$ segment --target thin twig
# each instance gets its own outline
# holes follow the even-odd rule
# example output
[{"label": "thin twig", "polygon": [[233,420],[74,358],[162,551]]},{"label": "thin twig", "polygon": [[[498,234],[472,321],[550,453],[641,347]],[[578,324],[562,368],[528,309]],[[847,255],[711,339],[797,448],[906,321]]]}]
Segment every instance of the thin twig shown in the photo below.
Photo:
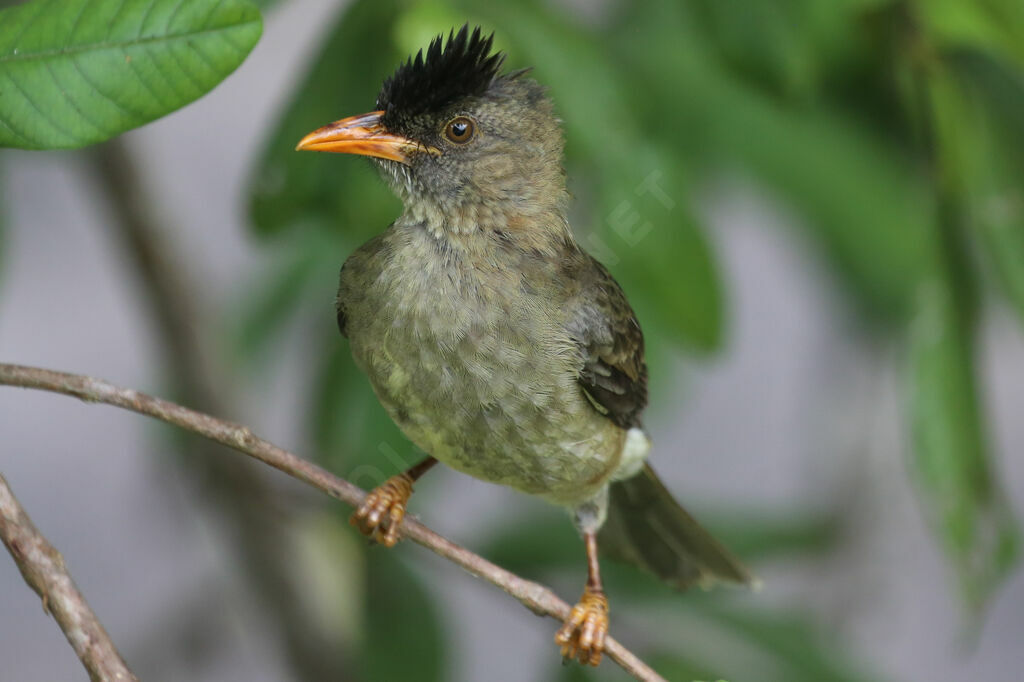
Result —
[{"label": "thin twig", "polygon": [[[85,401],[109,404],[152,417],[206,437],[257,459],[353,507],[358,506],[366,495],[363,490],[315,465],[254,435],[248,427],[232,423],[129,389],[124,389],[94,378],[43,369],[0,363],[0,384],[43,390],[77,397]],[[407,517],[403,523],[401,534],[507,592],[536,614],[563,620],[569,615],[570,607],[545,586],[519,577],[441,536],[417,520]],[[607,638],[605,648],[608,656],[636,679],[645,682],[666,682],[662,677],[616,640]]]},{"label": "thin twig", "polygon": [[14,559],[27,584],[41,597],[44,611],[53,616],[88,672],[92,681],[138,681],[119,654],[106,631],[77,588],[67,570],[62,556],[37,529],[14,495],[4,477],[0,474],[0,538]]}]

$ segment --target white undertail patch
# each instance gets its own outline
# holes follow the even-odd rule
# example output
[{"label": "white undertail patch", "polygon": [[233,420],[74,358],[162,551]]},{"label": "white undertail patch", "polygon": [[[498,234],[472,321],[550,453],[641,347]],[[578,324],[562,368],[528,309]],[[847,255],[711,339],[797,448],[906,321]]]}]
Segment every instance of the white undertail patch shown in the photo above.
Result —
[{"label": "white undertail patch", "polygon": [[614,475],[612,480],[622,480],[630,478],[639,473],[651,448],[651,442],[646,433],[640,427],[632,427],[627,431],[619,466]]}]

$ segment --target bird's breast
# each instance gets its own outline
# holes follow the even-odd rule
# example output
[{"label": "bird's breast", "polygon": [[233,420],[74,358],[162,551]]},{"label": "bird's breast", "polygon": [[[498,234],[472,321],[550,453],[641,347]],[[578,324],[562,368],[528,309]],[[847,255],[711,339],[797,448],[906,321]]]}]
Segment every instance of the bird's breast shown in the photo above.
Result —
[{"label": "bird's breast", "polygon": [[430,235],[397,233],[378,243],[375,254],[357,252],[343,268],[339,297],[347,318],[347,331],[356,363],[366,372],[381,402],[409,438],[427,453],[468,474],[570,504],[602,486],[622,450],[623,432],[587,405],[578,385],[579,353],[566,331],[564,307],[552,282],[526,281],[522,270],[495,258],[471,259],[466,254],[445,252]]}]

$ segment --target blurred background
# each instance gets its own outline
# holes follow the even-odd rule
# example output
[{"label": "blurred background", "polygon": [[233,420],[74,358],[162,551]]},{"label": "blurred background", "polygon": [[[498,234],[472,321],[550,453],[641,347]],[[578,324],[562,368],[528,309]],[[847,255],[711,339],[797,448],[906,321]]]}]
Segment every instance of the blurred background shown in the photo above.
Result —
[{"label": "blurred background", "polygon": [[[493,31],[511,69],[531,65],[564,119],[576,236],[618,277],[639,315],[650,347],[652,462],[685,504],[756,569],[763,590],[676,594],[634,570],[606,564],[615,635],[671,680],[1017,680],[1024,665],[1024,578],[1018,568],[1016,519],[1024,505],[1024,343],[1024,6],[1015,0],[535,1],[526,3],[278,0],[264,3],[264,35],[244,65],[211,94],[173,115],[103,145],[76,152],[0,152],[0,359],[103,377],[227,417],[369,489],[416,460],[417,454],[378,406],[334,325],[337,269],[352,250],[388,224],[401,210],[367,163],[353,158],[291,152],[301,135],[335,118],[371,110],[381,82],[404,57],[465,20]],[[568,681],[624,679],[609,661],[596,671],[561,665],[552,639],[556,626],[413,544],[388,551],[368,546],[347,524],[349,510],[238,455],[120,411],[40,393],[0,389],[0,468],[41,530],[62,551],[74,577],[136,673],[149,680]],[[585,571],[583,549],[563,511],[449,471],[436,471],[419,483],[411,509],[439,532],[573,600]],[[5,555],[0,558],[0,679],[21,682],[85,679],[79,662]]]}]

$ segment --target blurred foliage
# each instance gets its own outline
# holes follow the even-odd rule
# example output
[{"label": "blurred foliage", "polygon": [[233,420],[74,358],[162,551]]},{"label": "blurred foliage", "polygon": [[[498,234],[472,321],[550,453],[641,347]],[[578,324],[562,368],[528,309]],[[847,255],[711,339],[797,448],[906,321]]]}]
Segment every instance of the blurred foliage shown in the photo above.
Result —
[{"label": "blurred foliage", "polygon": [[[252,171],[247,201],[254,235],[273,248],[274,260],[240,306],[233,342],[242,361],[260,367],[282,333],[297,323],[313,325],[308,367],[312,388],[308,427],[320,462],[368,488],[419,458],[374,398],[333,327],[330,297],[344,256],[394,220],[401,207],[367,163],[293,151],[298,138],[329,121],[372,109],[381,82],[409,53],[467,20],[493,30],[511,68],[533,65],[564,121],[577,237],[621,280],[646,329],[652,367],[681,350],[703,355],[722,348],[728,337],[727,283],[694,200],[722,177],[740,176],[795,214],[800,235],[816,249],[866,327],[906,345],[909,418],[915,434],[911,467],[924,507],[955,568],[965,603],[978,614],[1018,557],[1017,527],[998,480],[979,383],[976,340],[986,306],[1005,302],[1024,323],[1024,8],[1020,0],[681,0],[596,3],[354,0],[329,27]],[[165,114],[206,93],[240,64],[261,35],[259,12],[274,0],[123,0],[33,0],[0,11],[0,146],[46,148],[88,145]],[[671,617],[699,621],[721,647],[652,645],[644,652],[670,679],[751,678],[788,680],[868,680],[825,638],[809,615],[755,609],[731,595],[673,594],[629,567],[607,566],[608,588],[646,612],[672,604]],[[358,673],[364,679],[446,680],[452,652],[441,608],[418,574],[393,553],[368,550]],[[824,555],[842,534],[837,520],[734,511],[710,526],[749,562]],[[570,524],[554,512],[494,530],[484,553],[522,575],[543,579],[582,569],[582,551]],[[552,669],[552,680],[611,679],[614,670]],[[673,389],[658,383],[667,372],[653,372],[655,393]]]},{"label": "blurred foliage", "polygon": [[981,284],[977,266],[968,257],[972,235],[985,233],[984,224],[991,220],[984,210],[987,202],[1008,200],[1003,194],[1016,191],[1008,182],[991,179],[1001,160],[984,138],[987,122],[979,118],[945,62],[928,60],[912,66],[911,96],[916,95],[920,130],[927,147],[936,189],[936,204],[933,231],[935,237],[928,272],[918,291],[918,305],[910,332],[912,417],[915,440],[915,472],[930,501],[930,512],[957,567],[967,604],[977,610],[1015,562],[1018,550],[1016,524],[992,476],[976,378],[973,369]]},{"label": "blurred foliage", "polygon": [[445,669],[445,660],[451,649],[439,616],[439,606],[435,603],[430,591],[415,572],[406,567],[398,556],[378,546],[368,550],[367,584],[365,591],[366,628],[363,632],[365,640],[359,650],[361,672],[365,680],[414,680],[418,682],[440,682],[451,678]]},{"label": "blurred foliage", "polygon": [[0,11],[0,146],[34,149],[74,148],[100,142],[174,111],[208,92],[238,67],[258,41],[263,29],[259,10],[243,0],[227,0],[213,5],[205,0],[126,0],[116,3],[98,0],[33,1]]},{"label": "blurred foliage", "polygon": [[[925,507],[955,566],[967,605],[979,610],[1016,558],[1016,527],[998,484],[979,393],[974,338],[990,287],[1024,315],[1024,199],[1024,10],[1016,0],[941,1],[843,0],[838,2],[709,0],[613,2],[595,8],[532,0],[514,5],[473,0],[429,2],[356,0],[336,19],[270,138],[250,183],[250,213],[255,232],[285,255],[248,314],[241,343],[256,348],[286,323],[315,287],[319,294],[348,253],[399,215],[400,207],[366,163],[292,152],[297,140],[321,124],[372,109],[380,84],[399,62],[438,34],[468,21],[494,30],[511,68],[533,65],[536,79],[548,86],[564,121],[576,235],[622,282],[645,325],[653,364],[680,348],[698,353],[719,349],[726,337],[726,286],[693,200],[700,188],[725,175],[738,175],[763,189],[798,216],[797,227],[821,254],[866,326],[907,343],[910,416],[915,436],[912,468]],[[322,461],[336,471],[372,480],[408,465],[417,457],[377,403],[343,343],[324,341],[309,364],[315,390],[310,424]],[[816,635],[811,620],[738,609],[715,616],[723,628],[768,652],[781,679],[864,679]],[[735,515],[716,530],[751,561],[828,551],[839,531],[834,521]],[[543,577],[552,570],[579,570],[579,548],[572,530],[553,515],[496,532],[487,556],[525,575]],[[729,676],[731,667],[674,652],[649,651],[672,679]],[[611,591],[655,604],[665,591],[630,569],[610,567]],[[591,679],[591,674],[571,665],[555,674],[561,680]],[[690,594],[679,605],[711,613],[710,601]],[[324,301],[316,339],[332,317]]]},{"label": "blurred foliage", "polygon": [[[621,603],[628,600],[632,619],[640,618],[644,609],[658,612],[659,629],[668,632],[683,632],[689,623],[701,628],[700,644],[687,644],[685,637],[665,648],[650,644],[639,652],[668,680],[689,680],[702,678],[755,679],[764,682],[820,681],[863,682],[870,680],[821,633],[810,616],[773,611],[769,612],[747,606],[728,591],[680,593],[671,591],[654,578],[630,566],[606,562],[602,572],[606,588]],[[516,519],[507,525],[493,530],[483,556],[530,579],[548,581],[558,576],[579,578],[581,551],[575,533],[563,514],[553,512],[541,516]],[[769,515],[750,513],[744,523],[711,523],[708,528],[747,563],[764,565],[768,559],[822,555],[833,546],[840,529],[834,521],[774,518]],[[596,679],[616,679],[615,674],[605,675],[572,665],[552,677],[560,682]],[[665,624],[665,603],[671,603],[672,622]],[[739,651],[750,651],[749,655],[735,655]]]}]

